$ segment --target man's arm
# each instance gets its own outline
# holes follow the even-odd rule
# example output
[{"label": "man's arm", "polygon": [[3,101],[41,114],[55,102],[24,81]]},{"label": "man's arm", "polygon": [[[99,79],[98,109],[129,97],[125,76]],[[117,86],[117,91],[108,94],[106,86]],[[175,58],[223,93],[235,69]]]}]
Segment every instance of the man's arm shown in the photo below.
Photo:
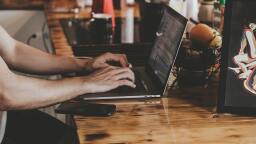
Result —
[{"label": "man's arm", "polygon": [[89,93],[104,92],[115,88],[119,86],[124,85],[135,87],[134,82],[134,76],[130,69],[126,68],[120,68],[108,67],[102,70],[96,72],[88,76],[84,77],[69,78],[65,79],[52,81],[48,80],[39,79],[17,75],[10,71],[2,58],[0,56],[0,110],[5,110],[30,109],[42,107],[65,101],[73,98],[79,95]]},{"label": "man's arm", "polygon": [[0,53],[2,57],[10,68],[18,71],[35,74],[55,74],[73,72],[77,72],[83,70],[93,70],[107,66],[106,65],[106,61],[109,60],[119,61],[123,67],[127,65],[127,60],[125,55],[118,54],[120,55],[114,55],[109,53],[101,56],[94,59],[78,59],[71,57],[57,56],[43,52],[37,49],[23,43],[15,40],[0,26]]}]

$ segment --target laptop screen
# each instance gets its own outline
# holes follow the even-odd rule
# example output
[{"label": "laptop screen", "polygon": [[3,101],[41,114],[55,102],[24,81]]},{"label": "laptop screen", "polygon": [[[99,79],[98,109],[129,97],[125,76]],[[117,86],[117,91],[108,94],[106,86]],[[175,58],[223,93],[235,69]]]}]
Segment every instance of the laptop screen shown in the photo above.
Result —
[{"label": "laptop screen", "polygon": [[160,82],[163,88],[164,87],[169,76],[170,72],[175,60],[180,44],[187,23],[187,19],[172,9],[166,6],[165,6],[163,11],[163,15],[157,32],[156,33],[156,37],[155,42],[153,46],[152,51],[149,58],[149,66],[153,72],[154,74]]}]

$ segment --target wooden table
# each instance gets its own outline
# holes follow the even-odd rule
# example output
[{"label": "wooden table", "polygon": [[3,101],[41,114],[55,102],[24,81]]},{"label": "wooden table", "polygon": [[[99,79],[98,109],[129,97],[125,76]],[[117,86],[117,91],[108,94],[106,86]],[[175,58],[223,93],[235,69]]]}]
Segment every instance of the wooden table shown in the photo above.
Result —
[{"label": "wooden table", "polygon": [[79,137],[82,144],[90,143],[101,144],[111,143],[112,144],[149,143],[162,144],[191,144],[203,144],[208,143],[217,144],[237,143],[241,144],[246,143],[255,143],[256,140],[254,132],[256,127],[256,120],[252,117],[241,117],[229,115],[217,115],[213,113],[217,93],[217,89],[214,85],[206,89],[199,87],[193,90],[169,90],[168,98],[164,98],[146,101],[140,101],[136,100],[132,101],[121,101],[109,102],[117,105],[117,113],[111,117],[101,118],[92,117],[88,118],[79,116],[75,116],[75,120],[78,128]]},{"label": "wooden table", "polygon": [[[204,143],[221,144],[233,143],[242,144],[252,144],[256,143],[255,133],[256,125],[256,119],[253,117],[245,117],[229,115],[216,115],[213,113],[217,95],[217,84],[213,84],[208,88],[203,88],[201,87],[186,89],[169,90],[168,97],[148,100],[142,100],[104,101],[104,103],[112,103],[117,105],[117,111],[113,116],[104,118],[75,116],[74,118],[78,131],[81,144],[91,143],[100,144],[121,144],[144,143],[164,144],[168,143],[181,144],[206,144]],[[79,17],[89,17],[90,8],[86,8],[78,14],[66,13],[55,13],[51,11],[53,7],[73,7],[75,2],[68,0],[54,0],[45,5],[45,12],[50,30],[50,34],[52,39],[52,43],[56,51],[56,55],[73,56],[71,48],[68,44],[63,31],[58,20],[62,18]],[[122,17],[122,12],[116,12]]]}]

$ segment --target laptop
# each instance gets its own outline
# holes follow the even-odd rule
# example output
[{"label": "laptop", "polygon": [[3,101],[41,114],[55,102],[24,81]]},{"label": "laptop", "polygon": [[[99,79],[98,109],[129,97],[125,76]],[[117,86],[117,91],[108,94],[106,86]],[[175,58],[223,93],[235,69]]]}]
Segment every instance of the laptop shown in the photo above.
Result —
[{"label": "laptop", "polygon": [[188,20],[183,16],[168,6],[163,6],[163,13],[158,29],[156,33],[156,37],[152,47],[151,52],[145,66],[133,67],[132,69],[135,75],[135,80],[136,88],[131,88],[127,86],[123,86],[107,92],[102,93],[86,94],[79,97],[85,100],[96,100],[119,99],[127,99],[144,98],[148,98],[161,97],[165,92],[167,88],[167,84],[170,77],[170,73],[174,65],[182,39]]}]

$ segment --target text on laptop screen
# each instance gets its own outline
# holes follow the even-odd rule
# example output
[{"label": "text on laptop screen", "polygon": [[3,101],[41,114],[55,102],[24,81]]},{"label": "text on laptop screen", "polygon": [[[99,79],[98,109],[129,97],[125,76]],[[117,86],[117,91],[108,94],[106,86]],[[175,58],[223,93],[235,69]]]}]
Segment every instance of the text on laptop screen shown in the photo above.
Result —
[{"label": "text on laptop screen", "polygon": [[186,22],[175,15],[170,13],[165,10],[157,33],[156,34],[156,38],[149,60],[149,64],[155,74],[161,82],[164,85],[165,81],[169,75],[169,71],[175,59],[177,51],[178,50],[183,33],[186,26]]}]

